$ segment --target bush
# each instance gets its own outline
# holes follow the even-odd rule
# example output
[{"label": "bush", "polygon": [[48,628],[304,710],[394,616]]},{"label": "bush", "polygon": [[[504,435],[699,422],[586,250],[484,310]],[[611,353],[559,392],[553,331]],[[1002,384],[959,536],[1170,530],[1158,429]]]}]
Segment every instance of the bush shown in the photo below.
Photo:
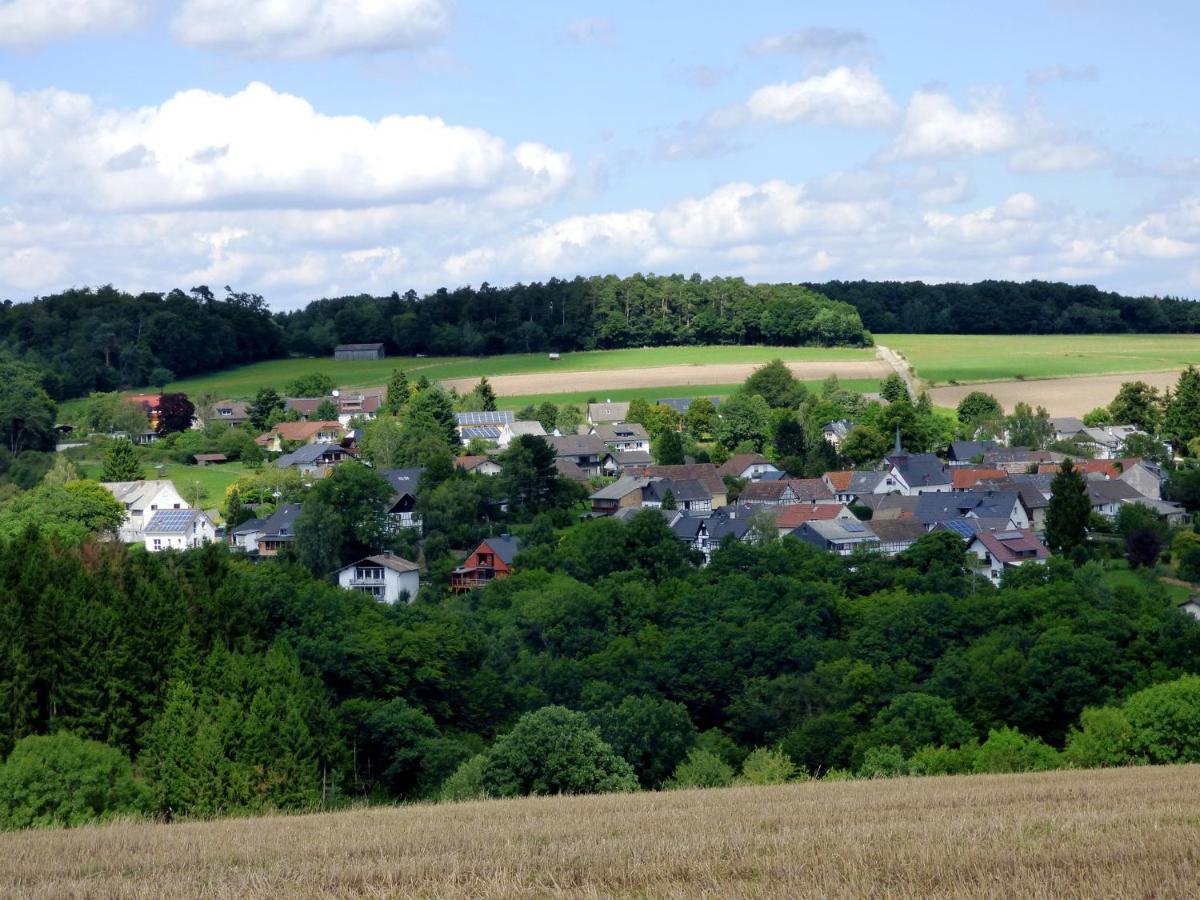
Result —
[{"label": "bush", "polygon": [[482,799],[488,797],[483,785],[483,774],[487,759],[486,754],[477,754],[464,762],[444,781],[438,793],[438,802],[458,802]]},{"label": "bush", "polygon": [[1009,773],[1052,770],[1061,766],[1061,758],[1058,751],[1036,738],[1023,735],[1018,729],[1005,727],[991,730],[987,739],[975,754],[973,768],[976,773],[984,774]]},{"label": "bush", "polygon": [[699,749],[708,751],[722,760],[735,770],[740,768],[748,754],[747,750],[739,745],[725,733],[717,729],[711,729],[700,734],[697,738],[695,746]]},{"label": "bush", "polygon": [[974,737],[972,726],[955,711],[952,704],[943,698],[923,693],[912,692],[899,695],[875,716],[868,738],[873,743],[880,746],[897,745],[908,755],[923,746],[935,745],[958,746]]},{"label": "bush", "polygon": [[873,747],[866,751],[863,762],[858,771],[859,777],[868,778],[889,778],[908,774],[908,765],[903,751],[899,746],[893,745]]},{"label": "bush", "polygon": [[792,780],[797,775],[797,767],[788,755],[780,750],[764,747],[760,747],[751,752],[747,757],[742,767],[741,780],[745,783],[753,785],[767,785],[782,784]]},{"label": "bush", "polygon": [[0,825],[6,828],[22,828],[34,826],[77,826],[122,815],[139,814],[145,810],[147,797],[145,786],[134,778],[129,760],[117,750],[95,741],[86,740],[65,732],[50,736],[29,736],[17,743],[0,771]]},{"label": "bush", "polygon": [[626,697],[619,705],[611,704],[589,715],[605,741],[632,766],[642,786],[652,788],[660,786],[684,758],[696,740],[696,732],[685,707],[650,695]]},{"label": "bush", "polygon": [[975,740],[956,748],[942,746],[927,746],[918,750],[909,758],[908,765],[909,774],[922,776],[931,775],[942,775],[965,774],[973,771],[978,744]]},{"label": "bush", "polygon": [[676,769],[665,786],[672,789],[727,787],[733,783],[734,771],[725,761],[710,751],[697,748],[690,751],[687,757]]},{"label": "bush", "polygon": [[532,794],[581,794],[637,790],[638,782],[630,765],[613,751],[583,714],[558,706],[549,706],[522,716],[514,728],[494,743],[483,766],[481,784],[490,796],[508,797]]},{"label": "bush", "polygon": [[1126,701],[1122,709],[1131,729],[1129,740],[1130,756],[1137,761],[1152,764],[1171,763],[1187,763],[1200,761],[1200,676],[1193,675],[1150,687],[1135,694]]}]

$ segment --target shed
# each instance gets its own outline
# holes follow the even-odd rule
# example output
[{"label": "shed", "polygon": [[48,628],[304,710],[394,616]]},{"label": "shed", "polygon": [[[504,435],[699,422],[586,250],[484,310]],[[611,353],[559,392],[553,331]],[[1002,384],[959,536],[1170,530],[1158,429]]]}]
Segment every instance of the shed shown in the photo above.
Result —
[{"label": "shed", "polygon": [[384,359],[386,355],[384,343],[371,343],[342,344],[335,347],[334,356],[335,360],[371,360]]}]

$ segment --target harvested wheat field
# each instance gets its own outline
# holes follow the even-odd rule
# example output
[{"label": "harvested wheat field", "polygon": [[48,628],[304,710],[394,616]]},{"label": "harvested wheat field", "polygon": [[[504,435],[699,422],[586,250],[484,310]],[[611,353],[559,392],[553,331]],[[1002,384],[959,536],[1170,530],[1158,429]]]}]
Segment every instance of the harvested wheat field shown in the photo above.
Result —
[{"label": "harvested wheat field", "polygon": [[983,391],[996,397],[1009,412],[1017,402],[1025,402],[1034,407],[1044,406],[1051,416],[1080,416],[1100,406],[1107,406],[1115,397],[1122,383],[1129,381],[1143,381],[1161,390],[1175,387],[1179,376],[1178,370],[1117,375],[1102,375],[1019,381],[989,382],[934,388],[928,392],[934,405],[954,408],[963,397],[973,391]]},{"label": "harvested wheat field", "polygon": [[1200,766],[1181,766],[1018,775],[867,781],[575,798],[553,798],[366,810],[334,814],[168,825],[124,824],[70,831],[27,832],[0,836],[0,894],[39,897],[500,897],[512,895],[690,897],[1195,897],[1200,883]]},{"label": "harvested wheat field", "polygon": [[[600,395],[607,391],[631,388],[641,388],[740,383],[750,376],[762,363],[697,363],[688,365],[673,365],[593,371],[551,371],[535,373],[487,376],[496,394],[506,396],[593,391]],[[832,375],[848,380],[885,378],[893,370],[882,360],[788,361],[788,368],[802,381],[818,381]],[[478,381],[478,377],[441,380],[443,387],[468,393]]]}]

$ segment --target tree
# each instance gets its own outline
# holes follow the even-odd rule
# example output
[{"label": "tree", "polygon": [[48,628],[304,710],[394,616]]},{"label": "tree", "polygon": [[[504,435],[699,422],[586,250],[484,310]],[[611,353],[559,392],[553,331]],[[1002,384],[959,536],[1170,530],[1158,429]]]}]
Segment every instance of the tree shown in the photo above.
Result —
[{"label": "tree", "polygon": [[417,392],[410,401],[405,425],[407,430],[436,436],[445,442],[448,447],[458,446],[459,441],[456,418],[454,414],[453,403],[449,396],[438,386],[430,386]]},{"label": "tree", "polygon": [[974,759],[974,771],[979,774],[1012,773],[1034,771],[1044,771],[1058,768],[1061,764],[1060,753],[1037,738],[1025,735],[1015,728],[1003,727],[990,730],[987,740],[979,747]]},{"label": "tree", "polygon": [[536,409],[535,419],[540,423],[547,432],[553,431],[558,413],[558,409],[556,405],[549,401],[545,401],[538,405]]},{"label": "tree", "polygon": [[461,802],[482,799],[487,796],[483,782],[483,775],[487,762],[487,754],[479,753],[463,762],[443,783],[438,794],[438,802]]},{"label": "tree", "polygon": [[1156,433],[1161,420],[1161,401],[1157,389],[1142,381],[1123,382],[1116,396],[1108,408],[1112,421],[1118,424],[1132,425],[1151,434]]},{"label": "tree", "polygon": [[134,481],[144,477],[137,450],[129,440],[122,438],[110,442],[104,454],[101,480],[105,482]]},{"label": "tree", "polygon": [[900,401],[913,401],[903,378],[897,372],[891,372],[882,382],[880,388],[880,396],[891,404]]},{"label": "tree", "polygon": [[1038,407],[1035,411],[1025,402],[1018,402],[1006,422],[1009,433],[1009,445],[1040,449],[1044,448],[1053,435],[1053,428],[1049,420],[1049,416],[1044,407]]},{"label": "tree", "polygon": [[116,534],[124,520],[125,509],[109,491],[96,482],[88,480],[75,480],[64,483],[47,482],[19,495],[0,509],[0,534],[13,539],[32,526],[46,535],[65,544],[76,544],[95,534],[111,536]]},{"label": "tree", "polygon": [[743,764],[740,780],[744,783],[754,785],[774,785],[783,784],[793,780],[797,773],[797,767],[788,755],[782,751],[766,747],[759,747],[752,751],[746,758]]},{"label": "tree", "polygon": [[691,750],[685,760],[679,764],[665,786],[672,789],[728,787],[733,783],[734,770],[728,763],[709,750],[696,748]]},{"label": "tree", "polygon": [[577,406],[570,404],[564,404],[559,407],[555,422],[555,428],[563,435],[576,435],[579,427],[584,421],[583,415]]},{"label": "tree", "polygon": [[781,458],[792,457],[803,457],[806,452],[808,443],[804,425],[793,415],[789,414],[780,418],[775,424],[773,438],[773,442],[777,456]]},{"label": "tree", "polygon": [[751,395],[739,391],[726,400],[721,409],[721,419],[716,428],[715,436],[720,445],[732,451],[745,441],[751,444],[756,452],[761,452],[766,439],[769,426],[770,409],[765,399],[758,395]]},{"label": "tree", "polygon": [[1116,527],[1124,540],[1126,557],[1133,568],[1154,566],[1162,551],[1166,537],[1165,530],[1154,510],[1147,506],[1137,503],[1125,503],[1118,511],[1115,521]]},{"label": "tree", "polygon": [[887,437],[871,426],[859,425],[851,429],[850,433],[843,440],[839,449],[840,454],[857,466],[873,463],[878,463],[891,448],[891,443]]},{"label": "tree", "polygon": [[641,421],[652,439],[657,439],[669,431],[675,431],[679,429],[681,419],[678,413],[673,407],[663,404],[654,404]]},{"label": "tree", "polygon": [[195,414],[195,407],[184,393],[166,393],[161,395],[159,403],[159,416],[157,426],[157,434],[164,435],[187,431],[191,427]]},{"label": "tree", "polygon": [[259,431],[265,431],[269,426],[272,419],[283,411],[283,403],[278,394],[273,388],[265,387],[258,390],[253,401],[247,408],[247,414],[251,423]]},{"label": "tree", "polygon": [[1136,762],[1152,764],[1187,763],[1200,762],[1200,676],[1190,675],[1176,680],[1147,688],[1131,696],[1122,706],[1122,711],[1131,729],[1129,740],[1129,754]]},{"label": "tree", "polygon": [[1175,390],[1166,404],[1162,429],[1163,435],[1178,448],[1186,447],[1189,442],[1200,435],[1200,370],[1190,364],[1180,375]]},{"label": "tree", "polygon": [[43,479],[43,483],[48,484],[64,485],[69,482],[78,480],[82,477],[78,468],[65,453],[57,453],[53,464]]},{"label": "tree", "polygon": [[1085,414],[1082,418],[1084,425],[1088,427],[1100,427],[1113,424],[1113,417],[1107,407],[1098,407]]},{"label": "tree", "polygon": [[911,692],[899,695],[874,717],[869,735],[870,741],[877,745],[898,745],[907,755],[926,745],[940,745],[957,746],[973,738],[973,730],[967,721],[959,715],[950,702],[943,698],[924,693]]},{"label": "tree", "polygon": [[323,398],[314,410],[313,416],[316,421],[337,421],[339,414],[339,410],[337,405],[331,398]]},{"label": "tree", "polygon": [[330,395],[337,386],[331,377],[324,373],[310,373],[298,377],[287,384],[285,388],[287,396],[299,398],[325,397]]},{"label": "tree", "polygon": [[805,399],[807,392],[803,384],[797,380],[791,371],[782,360],[776,359],[756,369],[745,381],[741,389],[745,394],[761,396],[771,408],[786,409],[797,409]]},{"label": "tree", "polygon": [[341,566],[380,548],[384,530],[383,508],[392,495],[390,483],[375,471],[359,464],[351,462],[337,467],[331,475],[315,484],[304,499],[303,508],[295,523],[293,549],[297,559],[320,578]]},{"label": "tree", "polygon": [[[399,420],[391,416],[380,416],[366,423],[361,444],[363,455],[378,469],[396,468],[403,464],[404,430]],[[444,448],[444,444],[439,443],[440,447]]]},{"label": "tree", "polygon": [[508,797],[534,794],[539,795],[600,793],[637,790],[638,781],[630,765],[613,751],[583,714],[558,706],[549,706],[523,715],[512,730],[498,738],[488,752],[482,779],[483,788],[489,796]]},{"label": "tree", "polygon": [[971,391],[959,403],[956,410],[960,422],[967,424],[994,420],[1003,416],[1003,408],[999,402],[994,396],[982,391]]},{"label": "tree", "polygon": [[57,435],[54,429],[57,406],[43,387],[37,370],[23,363],[9,361],[0,363],[0,434],[11,455],[15,457],[26,450],[50,451],[55,447]]},{"label": "tree", "polygon": [[648,789],[659,788],[682,761],[697,739],[696,731],[684,706],[652,695],[626,696],[619,704],[610,704],[588,715],[606,743],[632,766],[641,785]]},{"label": "tree", "polygon": [[[481,377],[480,381],[473,390],[473,394],[477,397],[480,411],[495,411],[497,398],[493,390],[486,377]],[[552,430],[552,427],[546,430]]]},{"label": "tree", "polygon": [[538,513],[555,507],[562,494],[555,461],[555,451],[543,438],[531,435],[520,435],[496,458],[503,469],[498,478],[502,491],[509,501],[510,512],[521,518],[531,518]]},{"label": "tree", "polygon": [[668,511],[677,509],[677,501],[673,491],[669,487],[664,493],[661,502],[661,508]]},{"label": "tree", "polygon": [[678,432],[673,429],[668,429],[661,434],[653,444],[653,456],[656,462],[661,465],[680,465],[684,463],[684,451],[682,441]]},{"label": "tree", "polygon": [[398,369],[394,369],[387,385],[384,403],[385,410],[392,416],[398,415],[408,404],[411,394],[410,386],[405,371]]},{"label": "tree", "polygon": [[144,786],[134,778],[129,760],[117,750],[95,741],[85,740],[68,733],[25,737],[17,743],[0,771],[0,828],[54,827],[75,827],[121,815],[139,814],[145,809],[147,794]]},{"label": "tree", "polygon": [[94,392],[90,394],[84,404],[82,415],[83,422],[90,430],[104,433],[123,432],[131,434],[142,433],[148,430],[148,420],[145,410],[140,403],[130,402],[117,391],[104,393]]},{"label": "tree", "polygon": [[698,440],[703,440],[714,433],[718,420],[718,416],[716,407],[711,400],[705,397],[693,399],[683,416],[683,424],[688,433]]},{"label": "tree", "polygon": [[1075,469],[1070,460],[1066,458],[1051,483],[1052,494],[1046,513],[1046,540],[1049,547],[1056,552],[1066,553],[1085,542],[1087,535],[1087,526],[1091,511],[1091,504],[1083,476]]}]

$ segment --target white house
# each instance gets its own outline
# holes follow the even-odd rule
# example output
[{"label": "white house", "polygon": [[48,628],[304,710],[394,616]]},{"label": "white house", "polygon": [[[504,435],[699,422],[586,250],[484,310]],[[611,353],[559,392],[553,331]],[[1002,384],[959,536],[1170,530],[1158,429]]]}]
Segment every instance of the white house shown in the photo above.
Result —
[{"label": "white house", "polygon": [[266,519],[252,518],[227,531],[227,537],[230,544],[235,548],[247,552],[257,553],[259,541],[263,537]]},{"label": "white house", "polygon": [[1049,557],[1049,550],[1026,528],[999,532],[978,532],[970,540],[966,549],[977,557],[977,570],[998,586],[1005,570],[1029,564],[1045,564]]},{"label": "white house", "polygon": [[364,592],[384,603],[395,604],[403,597],[410,603],[416,598],[419,588],[419,566],[388,551],[381,554],[365,558],[342,568],[336,573],[338,583],[343,589]]},{"label": "white house", "polygon": [[717,469],[718,475],[723,477],[730,476],[740,480],[747,480],[757,481],[768,475],[779,473],[779,469],[761,454],[755,453],[746,453],[733,456]]},{"label": "white house", "polygon": [[512,441],[521,436],[526,435],[541,437],[546,437],[547,433],[542,424],[537,421],[517,420],[501,424],[496,442],[501,448],[507,448]]},{"label": "white house", "polygon": [[650,452],[650,438],[644,427],[638,423],[617,422],[596,424],[591,430],[591,434],[598,436],[610,450],[621,452]]},{"label": "white house", "polygon": [[943,462],[933,454],[894,454],[886,459],[890,467],[889,474],[894,481],[895,489],[904,496],[913,496],[926,493],[950,492],[952,488],[952,478]]},{"label": "white house", "polygon": [[173,509],[156,512],[144,527],[145,549],[150,552],[160,552],[166,550],[184,550],[198,547],[214,542],[216,538],[215,527],[211,519],[202,510],[188,509]]},{"label": "white house", "polygon": [[102,484],[125,509],[125,518],[119,530],[120,540],[126,543],[136,543],[144,540],[145,525],[159,510],[184,510],[190,507],[169,479],[120,482],[103,482]]}]

